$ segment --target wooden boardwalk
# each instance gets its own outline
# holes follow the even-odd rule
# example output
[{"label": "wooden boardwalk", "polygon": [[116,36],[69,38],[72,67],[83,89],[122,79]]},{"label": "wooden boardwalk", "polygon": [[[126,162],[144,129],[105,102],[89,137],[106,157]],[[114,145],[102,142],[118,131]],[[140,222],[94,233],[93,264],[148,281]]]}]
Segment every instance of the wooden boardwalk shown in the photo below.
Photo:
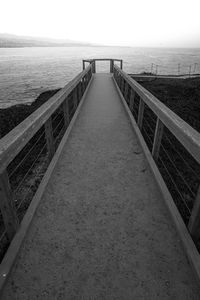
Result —
[{"label": "wooden boardwalk", "polygon": [[1,299],[121,299],[200,299],[200,289],[185,255],[181,243],[153,176],[134,132],[128,119],[116,88],[111,74],[94,74],[92,82],[73,128],[60,156],[41,201],[19,254],[17,261],[5,285]]}]

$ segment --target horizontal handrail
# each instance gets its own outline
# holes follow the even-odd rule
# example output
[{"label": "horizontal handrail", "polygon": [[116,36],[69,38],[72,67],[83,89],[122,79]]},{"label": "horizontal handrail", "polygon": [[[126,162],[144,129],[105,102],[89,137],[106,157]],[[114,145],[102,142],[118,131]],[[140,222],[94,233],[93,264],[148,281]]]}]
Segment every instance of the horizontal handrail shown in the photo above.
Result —
[{"label": "horizontal handrail", "polygon": [[123,64],[123,60],[119,59],[105,58],[95,58],[93,59],[84,59],[83,62],[83,69],[85,69],[85,64],[86,62],[91,64],[92,66],[93,73],[97,72],[96,71],[96,61],[110,61],[110,73],[113,73],[114,67],[115,60],[116,61],[120,62],[120,67],[122,70]]},{"label": "horizontal handrail", "polygon": [[147,106],[151,108],[151,109],[155,114],[163,123],[173,134],[181,143],[194,158],[200,163],[200,133],[198,132],[182,119],[166,106],[147,90],[139,84],[134,80],[127,74],[117,66],[115,64],[114,68],[127,82],[136,93],[140,96]]},{"label": "horizontal handrail", "polygon": [[57,109],[67,97],[74,89],[88,72],[91,68],[91,64],[87,68],[80,73],[62,89],[52,97],[38,109],[34,112],[27,118],[17,126],[4,137],[0,141],[0,174],[5,170],[8,165],[33,136],[50,117]]},{"label": "horizontal handrail", "polygon": [[121,61],[119,62],[123,61],[121,59],[117,59],[113,58],[114,59],[110,58],[96,58],[92,59],[85,59],[83,60],[88,62],[97,61],[111,61],[109,60],[117,61]]}]

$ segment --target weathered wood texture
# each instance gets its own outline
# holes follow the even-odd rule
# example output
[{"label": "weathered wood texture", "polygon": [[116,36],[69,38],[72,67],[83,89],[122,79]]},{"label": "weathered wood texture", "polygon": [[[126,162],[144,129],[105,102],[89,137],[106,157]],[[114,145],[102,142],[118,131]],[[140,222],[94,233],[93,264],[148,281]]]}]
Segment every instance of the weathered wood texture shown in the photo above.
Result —
[{"label": "weathered wood texture", "polygon": [[140,130],[142,129],[143,120],[144,110],[144,100],[143,102],[142,98],[140,98],[139,107],[138,118],[137,123]]},{"label": "weathered wood texture", "polygon": [[164,127],[163,124],[159,118],[157,118],[155,133],[154,138],[152,153],[152,155],[155,161],[157,161],[159,154],[160,147],[162,138],[163,132]]}]

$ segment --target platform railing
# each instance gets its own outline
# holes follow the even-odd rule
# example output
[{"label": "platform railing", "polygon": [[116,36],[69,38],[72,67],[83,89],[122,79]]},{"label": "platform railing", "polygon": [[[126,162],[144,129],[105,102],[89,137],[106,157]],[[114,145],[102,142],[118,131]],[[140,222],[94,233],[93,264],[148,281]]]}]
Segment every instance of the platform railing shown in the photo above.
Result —
[{"label": "platform railing", "polygon": [[117,66],[115,64],[114,69],[114,78],[129,108],[133,115],[147,145],[162,175],[178,209],[184,220],[194,240],[197,241],[200,239],[200,155],[200,133],[195,130],[148,91],[139,84]]},{"label": "platform railing", "polygon": [[123,66],[123,60],[119,59],[104,58],[100,59],[96,58],[97,59],[85,59],[81,62],[83,62],[83,71],[85,68],[85,64],[88,63],[92,65],[93,74],[94,73],[96,73],[96,62],[99,61],[109,61],[110,63],[110,73],[113,73],[114,69],[114,66],[115,62],[119,62],[120,63],[120,67],[122,70]]},{"label": "platform railing", "polygon": [[20,221],[36,190],[46,169],[54,154],[74,114],[85,91],[92,77],[92,65],[90,64],[86,69],[79,74],[62,89],[59,91],[26,119],[0,140],[0,231],[0,255],[5,243],[11,241],[19,226]]}]

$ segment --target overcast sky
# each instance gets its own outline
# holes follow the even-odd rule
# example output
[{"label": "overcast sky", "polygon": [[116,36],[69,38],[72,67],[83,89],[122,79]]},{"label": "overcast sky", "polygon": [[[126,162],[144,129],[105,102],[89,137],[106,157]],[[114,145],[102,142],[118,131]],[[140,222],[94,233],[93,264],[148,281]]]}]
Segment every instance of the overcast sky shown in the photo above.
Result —
[{"label": "overcast sky", "polygon": [[0,0],[0,32],[34,36],[58,38],[65,38],[82,41],[112,45],[145,46],[161,46],[200,47],[200,0],[100,0],[41,0]]}]

